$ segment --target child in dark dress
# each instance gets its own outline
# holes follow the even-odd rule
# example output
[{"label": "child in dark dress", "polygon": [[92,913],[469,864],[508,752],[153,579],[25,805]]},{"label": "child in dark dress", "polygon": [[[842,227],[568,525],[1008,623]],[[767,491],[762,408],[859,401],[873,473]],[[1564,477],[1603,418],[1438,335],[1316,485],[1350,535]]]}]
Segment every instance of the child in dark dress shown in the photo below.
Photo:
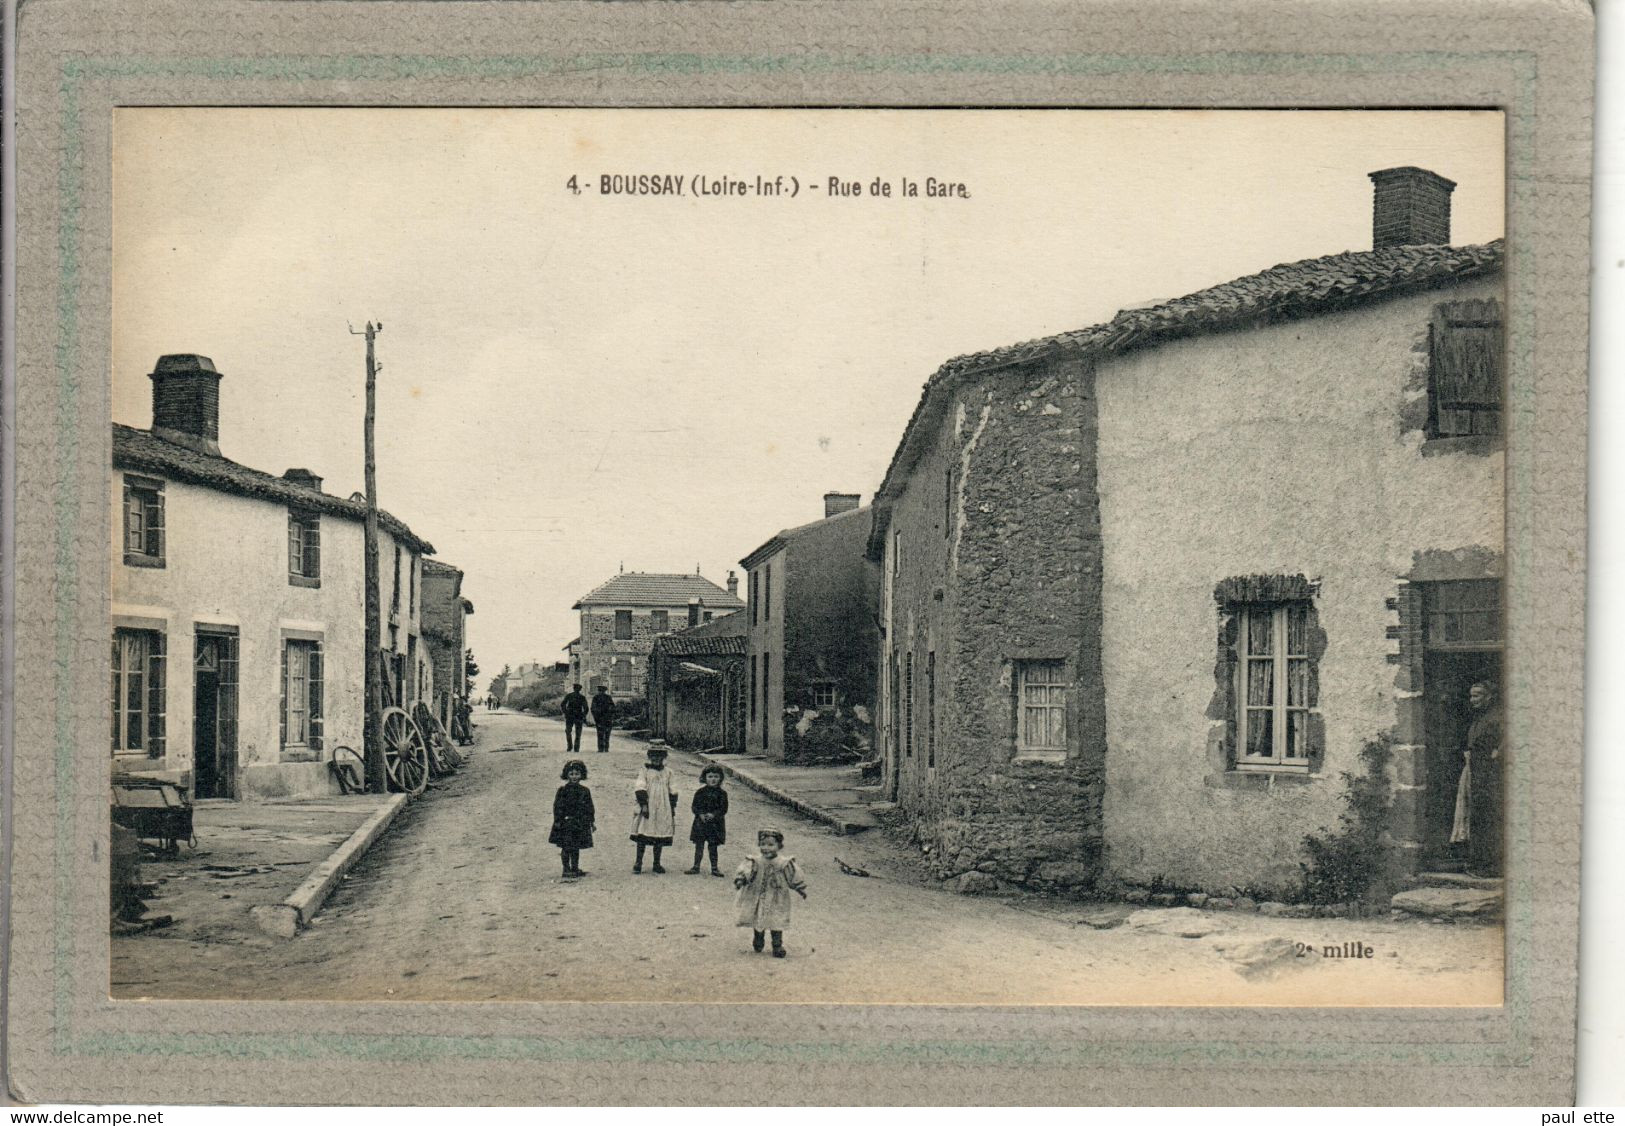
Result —
[{"label": "child in dark dress", "polygon": [[718,846],[726,841],[726,817],[729,801],[727,793],[722,788],[724,773],[720,767],[711,765],[702,770],[700,778],[702,785],[695,793],[691,803],[694,818],[689,838],[694,844],[693,864],[686,874],[698,874],[701,870],[702,853],[708,849],[711,875],[718,877],[724,876],[718,865]]},{"label": "child in dark dress", "polygon": [[591,793],[582,783],[588,775],[583,761],[571,760],[564,765],[561,775],[565,783],[557,790],[554,803],[554,819],[548,842],[560,847],[564,879],[575,879],[587,874],[579,867],[580,850],[592,848],[592,833],[595,827],[595,815]]}]

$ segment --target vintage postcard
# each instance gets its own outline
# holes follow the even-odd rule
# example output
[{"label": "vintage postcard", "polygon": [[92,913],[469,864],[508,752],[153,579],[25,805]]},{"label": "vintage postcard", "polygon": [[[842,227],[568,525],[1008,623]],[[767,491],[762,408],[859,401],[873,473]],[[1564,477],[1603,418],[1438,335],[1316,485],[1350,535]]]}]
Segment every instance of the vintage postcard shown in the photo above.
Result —
[{"label": "vintage postcard", "polygon": [[[1096,1065],[1134,1069],[1335,1063],[1348,1081],[1443,1068],[1461,1082],[1479,1068],[1531,1067],[1523,1100],[1572,1082],[1571,1046],[1532,1050],[1533,1027],[1573,1012],[1573,957],[1537,966],[1536,943],[1572,927],[1576,728],[1542,706],[1579,690],[1566,551],[1584,503],[1544,431],[1583,420],[1583,274],[1561,264],[1582,213],[1534,201],[1528,71],[1492,52],[1437,64],[1482,83],[1477,97],[1340,104],[900,101],[896,105],[495,98],[369,99],[179,98],[141,57],[64,63],[76,99],[111,97],[56,199],[101,192],[94,233],[59,235],[58,289],[98,303],[94,348],[56,311],[57,362],[74,517],[18,527],[56,574],[54,674],[17,698],[53,700],[57,735],[17,749],[72,805],[54,890],[82,905],[58,926],[54,1057],[248,1053],[274,1074],[298,1056],[527,1065],[530,1098],[621,1101],[578,1070],[654,1043],[721,1076],[822,1027],[821,1066],[893,1066],[850,1021],[898,1021],[891,1045],[996,1044],[1037,1086],[955,1093],[970,1102],[1122,1097],[1051,1074],[1075,1037]],[[1582,351],[1537,352],[1557,318],[1579,318]],[[309,1093],[347,1102],[424,1097],[383,1088]],[[1406,1079],[1325,1100],[1414,1098]],[[471,70],[422,62],[416,78],[439,83]],[[813,1085],[771,1100],[839,1101]]]}]

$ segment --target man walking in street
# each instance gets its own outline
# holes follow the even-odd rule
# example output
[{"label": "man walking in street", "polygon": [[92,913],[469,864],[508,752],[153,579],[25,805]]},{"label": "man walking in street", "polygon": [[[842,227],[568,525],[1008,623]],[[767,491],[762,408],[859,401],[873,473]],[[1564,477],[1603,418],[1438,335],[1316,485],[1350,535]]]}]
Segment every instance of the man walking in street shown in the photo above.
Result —
[{"label": "man walking in street", "polygon": [[600,685],[591,702],[591,711],[596,729],[599,753],[607,753],[609,749],[610,736],[615,713],[615,705],[606,687]]},{"label": "man walking in street", "polygon": [[567,753],[579,754],[582,731],[588,710],[588,703],[581,691],[582,686],[578,683],[573,685],[573,690],[562,699],[562,710],[566,731]]}]

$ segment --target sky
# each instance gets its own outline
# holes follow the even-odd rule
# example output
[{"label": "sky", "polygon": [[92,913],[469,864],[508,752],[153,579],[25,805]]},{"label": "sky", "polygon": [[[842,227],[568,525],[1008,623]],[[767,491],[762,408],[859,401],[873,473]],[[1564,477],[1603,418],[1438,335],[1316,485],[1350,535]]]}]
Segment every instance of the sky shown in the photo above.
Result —
[{"label": "sky", "polygon": [[[1501,238],[1504,223],[1503,118],[1499,112],[359,109],[124,108],[115,112],[112,417],[137,428],[151,425],[150,372],[160,354],[207,354],[223,377],[219,442],[226,457],[272,473],[308,466],[339,496],[363,485],[364,321],[377,320],[379,501],[466,573],[470,643],[485,675],[527,660],[553,661],[576,632],[575,600],[619,571],[700,572],[717,582],[777,530],[821,517],[823,493],[875,491],[928,376],[950,357],[1099,323],[1124,307],[1173,297],[1285,262],[1371,246],[1371,170],[1414,163],[1455,181],[1452,242]],[[603,175],[683,177],[683,194],[601,194]],[[696,195],[695,183],[783,177],[785,195]],[[965,186],[966,196],[928,196],[927,178]],[[829,177],[862,185],[858,196],[831,195]]]}]

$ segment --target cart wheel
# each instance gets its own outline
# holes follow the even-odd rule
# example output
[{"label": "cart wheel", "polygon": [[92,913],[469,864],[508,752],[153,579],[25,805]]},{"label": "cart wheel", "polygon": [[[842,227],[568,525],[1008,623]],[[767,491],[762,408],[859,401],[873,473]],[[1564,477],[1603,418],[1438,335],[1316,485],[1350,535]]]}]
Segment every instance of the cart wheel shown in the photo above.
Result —
[{"label": "cart wheel", "polygon": [[407,713],[398,708],[389,708],[384,711],[381,723],[386,772],[391,790],[417,795],[422,793],[428,780],[429,768],[427,748],[421,734]]}]

